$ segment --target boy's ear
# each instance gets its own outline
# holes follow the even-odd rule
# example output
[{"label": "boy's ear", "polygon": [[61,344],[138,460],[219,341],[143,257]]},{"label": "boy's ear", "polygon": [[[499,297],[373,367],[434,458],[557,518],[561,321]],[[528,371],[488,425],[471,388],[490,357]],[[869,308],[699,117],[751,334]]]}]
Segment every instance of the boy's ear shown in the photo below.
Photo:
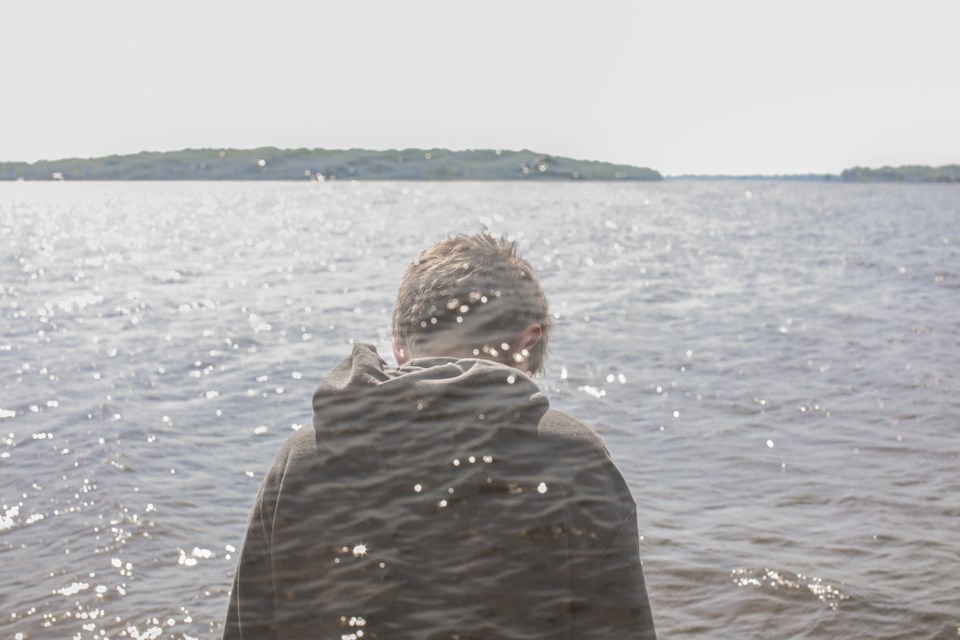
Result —
[{"label": "boy's ear", "polygon": [[540,323],[532,323],[525,328],[511,346],[511,351],[514,355],[515,367],[520,369],[525,372],[529,372],[529,353],[537,343],[541,340],[543,333]]},{"label": "boy's ear", "polygon": [[513,350],[530,350],[542,339],[542,326],[538,323],[533,323],[528,325],[521,334],[517,342],[518,349]]},{"label": "boy's ear", "polygon": [[409,357],[402,347],[399,346],[395,339],[392,343],[393,352],[398,366],[404,365],[409,359]]}]

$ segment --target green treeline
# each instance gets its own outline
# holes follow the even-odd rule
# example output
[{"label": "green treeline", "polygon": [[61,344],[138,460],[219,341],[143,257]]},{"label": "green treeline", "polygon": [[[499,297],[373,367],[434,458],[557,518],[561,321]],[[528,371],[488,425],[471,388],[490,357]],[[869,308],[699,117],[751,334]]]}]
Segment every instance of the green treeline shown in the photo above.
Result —
[{"label": "green treeline", "polygon": [[[595,161],[585,161],[529,151],[418,149],[376,151],[370,150],[283,149],[265,147],[256,149],[192,149],[169,152],[144,152],[95,158],[75,158],[33,162],[0,162],[0,180],[354,180],[663,180],[659,172],[649,168]],[[859,182],[960,182],[960,165],[910,166],[872,168],[856,167],[845,169],[839,176],[826,174],[755,176],[675,176],[679,179],[797,180]]]},{"label": "green treeline", "polygon": [[201,149],[170,152],[151,152],[86,159],[76,158],[29,163],[17,162],[0,162],[0,180],[345,180],[662,180],[661,174],[653,169],[594,161],[583,161],[529,151],[414,149],[379,151],[366,150],[284,149],[266,147],[251,150],[229,149]]},{"label": "green treeline", "polygon": [[891,167],[887,166],[877,169],[858,167],[844,170],[841,174],[841,179],[845,181],[864,182],[862,181],[879,182],[960,182],[960,165],[946,165],[938,167],[913,165],[909,166]]},{"label": "green treeline", "polygon": [[692,180],[794,181],[821,182],[897,182],[914,183],[945,182],[956,183],[960,182],[960,165],[948,165],[936,167],[913,165],[909,166],[875,168],[855,167],[843,170],[839,175],[831,174],[725,175],[692,175],[670,176],[669,179]]}]

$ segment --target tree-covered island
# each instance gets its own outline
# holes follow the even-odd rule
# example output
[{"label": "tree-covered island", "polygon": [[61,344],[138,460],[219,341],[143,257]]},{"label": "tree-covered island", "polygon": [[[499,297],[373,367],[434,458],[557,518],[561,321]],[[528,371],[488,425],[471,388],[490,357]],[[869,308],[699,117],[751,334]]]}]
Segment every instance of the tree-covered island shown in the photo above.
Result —
[{"label": "tree-covered island", "polygon": [[[520,180],[643,181],[664,179],[659,172],[649,168],[598,161],[578,160],[526,150],[463,150],[431,149],[377,150],[279,149],[272,146],[253,149],[191,149],[167,152],[144,152],[95,158],[73,158],[32,162],[0,162],[0,181],[23,180],[369,180]],[[667,176],[675,180],[767,180],[857,182],[941,182],[960,183],[960,164],[935,167],[911,165],[879,168],[855,167],[843,170],[840,174],[766,175],[689,175]]]},{"label": "tree-covered island", "polygon": [[771,175],[767,174],[739,175],[702,175],[695,174],[668,176],[669,180],[752,181],[830,182],[875,182],[924,183],[937,182],[960,183],[960,165],[946,165],[937,167],[914,165],[894,167],[886,166],[879,168],[855,167],[843,170],[840,174],[783,174]]},{"label": "tree-covered island", "polygon": [[937,167],[913,165],[894,167],[886,166],[876,169],[861,167],[856,167],[844,170],[841,174],[841,180],[852,182],[949,182],[956,183],[960,182],[960,165],[945,165]]},{"label": "tree-covered island", "polygon": [[32,162],[0,162],[0,180],[513,180],[662,180],[661,173],[648,168],[594,161],[584,161],[530,151],[418,149],[377,151],[369,150],[283,149],[264,147],[250,150],[232,149],[192,149],[170,152],[144,152],[87,159],[77,158]]}]

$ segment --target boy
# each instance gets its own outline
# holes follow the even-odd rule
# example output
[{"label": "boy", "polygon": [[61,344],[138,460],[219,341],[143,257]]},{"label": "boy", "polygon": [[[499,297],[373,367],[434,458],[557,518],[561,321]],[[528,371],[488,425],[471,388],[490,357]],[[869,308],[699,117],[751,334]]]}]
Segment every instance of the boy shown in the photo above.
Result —
[{"label": "boy", "polygon": [[322,381],[315,394],[313,429],[301,429],[287,440],[265,478],[254,504],[232,594],[223,638],[552,638],[655,638],[639,557],[635,504],[624,481],[595,432],[573,418],[553,409],[528,375],[541,372],[551,327],[547,300],[529,264],[516,253],[515,244],[485,233],[449,238],[427,249],[406,269],[393,315],[393,351],[399,366],[390,368],[369,345],[360,345]]}]

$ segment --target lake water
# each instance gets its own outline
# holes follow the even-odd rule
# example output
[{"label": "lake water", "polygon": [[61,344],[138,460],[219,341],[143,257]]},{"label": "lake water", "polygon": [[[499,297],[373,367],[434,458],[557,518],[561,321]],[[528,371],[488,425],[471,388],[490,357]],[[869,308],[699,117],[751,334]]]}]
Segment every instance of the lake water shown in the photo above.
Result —
[{"label": "lake water", "polygon": [[6,183],[0,185],[0,631],[4,638],[218,638],[249,507],[273,455],[294,427],[310,423],[312,392],[321,377],[360,341],[373,343],[388,358],[391,306],[403,267],[420,249],[450,233],[488,228],[514,236],[541,275],[557,320],[547,372],[539,382],[554,404],[592,425],[604,437],[638,501],[641,553],[660,637],[956,638],[960,632],[960,192],[955,185],[876,185],[756,182],[575,183],[303,183]]}]

